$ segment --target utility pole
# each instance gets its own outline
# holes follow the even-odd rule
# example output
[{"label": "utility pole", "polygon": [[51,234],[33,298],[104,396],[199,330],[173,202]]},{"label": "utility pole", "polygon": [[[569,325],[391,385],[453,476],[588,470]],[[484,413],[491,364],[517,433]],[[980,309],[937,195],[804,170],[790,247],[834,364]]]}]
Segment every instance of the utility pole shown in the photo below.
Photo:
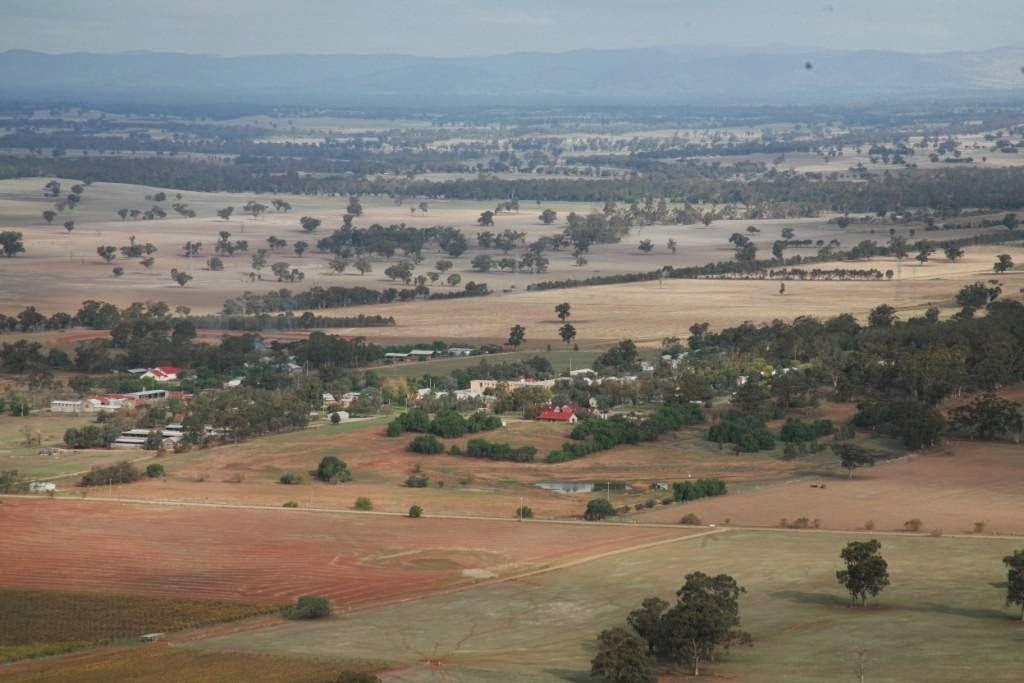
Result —
[{"label": "utility pole", "polygon": [[520,502],[519,509],[519,521],[522,522],[523,520],[523,498],[521,495],[519,501]]}]

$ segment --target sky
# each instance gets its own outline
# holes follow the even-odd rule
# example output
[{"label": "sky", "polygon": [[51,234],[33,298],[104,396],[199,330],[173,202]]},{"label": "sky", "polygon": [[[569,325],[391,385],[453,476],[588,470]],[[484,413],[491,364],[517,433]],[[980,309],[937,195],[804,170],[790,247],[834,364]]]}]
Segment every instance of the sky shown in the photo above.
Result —
[{"label": "sky", "polygon": [[55,0],[0,0],[0,49],[30,49],[46,52],[113,52],[143,50],[232,55],[296,53],[396,53],[435,56],[469,56],[525,51],[558,52],[582,48],[628,48],[659,45],[750,47],[782,45],[844,49],[894,49],[913,52],[972,50],[1024,44],[1019,29],[1024,26],[1024,0],[504,0]]}]

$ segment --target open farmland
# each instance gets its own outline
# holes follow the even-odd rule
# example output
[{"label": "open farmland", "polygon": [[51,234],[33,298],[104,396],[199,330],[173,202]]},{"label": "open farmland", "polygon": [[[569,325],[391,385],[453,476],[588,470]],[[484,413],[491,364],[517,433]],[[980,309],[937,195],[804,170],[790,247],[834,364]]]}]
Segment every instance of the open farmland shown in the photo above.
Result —
[{"label": "open farmland", "polygon": [[525,578],[346,615],[323,622],[285,625],[197,641],[190,646],[206,651],[267,652],[284,655],[380,659],[390,664],[387,681],[531,681],[586,681],[597,632],[623,622],[626,614],[651,594],[669,598],[688,572],[730,573],[748,590],[740,599],[742,626],[755,639],[753,648],[736,648],[708,670],[713,676],[750,683],[803,682],[848,679],[858,650],[867,653],[872,681],[947,680],[952,671],[958,681],[1014,681],[1024,661],[1024,635],[1003,605],[1001,557],[1019,545],[1019,541],[883,536],[882,551],[889,563],[893,584],[864,610],[848,609],[848,598],[835,581],[839,549],[853,537],[839,533],[727,531]]},{"label": "open farmland", "polygon": [[[722,220],[709,226],[654,225],[634,228],[620,244],[593,245],[585,267],[576,267],[570,250],[548,253],[552,264],[546,273],[473,272],[470,259],[483,252],[501,258],[500,250],[481,250],[475,245],[476,218],[490,203],[460,200],[434,201],[428,213],[409,214],[408,208],[371,197],[356,225],[403,223],[415,227],[450,225],[463,230],[473,248],[453,260],[453,270],[466,281],[486,282],[496,294],[482,299],[407,303],[353,308],[349,312],[394,315],[399,326],[339,331],[397,340],[503,340],[511,323],[526,324],[530,343],[559,341],[550,308],[565,299],[580,307],[574,318],[582,345],[619,340],[624,313],[640,338],[659,338],[668,332],[681,333],[694,321],[710,321],[714,326],[767,318],[765,310],[787,318],[796,310],[831,316],[855,306],[858,314],[885,300],[905,310],[919,310],[931,302],[946,303],[961,285],[990,274],[994,255],[1014,248],[969,248],[966,259],[951,265],[938,256],[928,264],[903,266],[901,281],[832,283],[822,282],[791,283],[785,297],[779,297],[777,282],[675,281],[531,293],[522,293],[531,282],[636,272],[730,260],[734,254],[728,236],[754,225],[762,231],[751,237],[764,254],[785,227],[795,230],[797,239],[839,240],[846,249],[865,239],[886,242],[888,229],[855,223],[844,231],[822,219]],[[215,217],[216,209],[255,200],[270,203],[270,197],[240,194],[189,192],[182,198],[199,216],[148,221],[119,221],[114,213],[122,206],[147,206],[143,198],[156,188],[103,183],[91,184],[74,212],[75,230],[69,234],[60,224],[46,225],[38,216],[50,203],[42,196],[40,179],[0,180],[0,227],[19,229],[25,236],[26,253],[4,263],[0,273],[0,312],[16,313],[29,301],[43,312],[74,311],[84,299],[106,300],[123,307],[135,301],[162,300],[173,306],[186,305],[197,313],[218,312],[226,299],[249,291],[264,293],[283,287],[298,291],[317,286],[385,288],[397,284],[382,273],[401,258],[375,259],[372,272],[333,274],[327,266],[328,255],[311,248],[300,258],[289,247],[270,253],[270,261],[284,261],[306,273],[303,283],[281,283],[266,271],[262,280],[252,281],[250,257],[270,236],[313,244],[340,224],[345,201],[328,197],[290,197],[296,208],[290,212],[267,212],[256,218],[237,211],[228,222]],[[522,230],[527,242],[560,232],[569,211],[585,214],[601,207],[584,203],[556,203],[498,215],[494,230]],[[156,245],[155,263],[150,270],[129,259],[118,258],[108,265],[95,253],[100,245],[127,245],[130,237]],[[224,258],[224,271],[207,270],[205,264],[222,229],[250,243],[249,252]],[[323,219],[323,226],[312,235],[301,230],[297,219],[305,214]],[[431,246],[415,274],[431,271],[435,260],[448,257]],[[536,217],[541,208],[554,208],[563,219],[553,225],[543,225]],[[187,240],[207,245],[197,258],[184,258],[181,247]],[[928,238],[945,240],[977,234],[978,230],[945,230]],[[172,268],[188,272],[195,279],[181,288],[167,276]],[[875,259],[847,267],[896,268],[895,260]],[[892,229],[912,242],[914,226],[900,225]],[[640,240],[651,240],[656,247],[648,255],[637,249]],[[815,255],[819,247],[792,248],[791,254]],[[124,267],[124,276],[112,277],[111,266]],[[494,315],[498,295],[502,296],[501,315]],[[665,246],[671,237],[678,245],[674,253]],[[438,284],[432,289],[442,293],[452,288]]]},{"label": "open farmland", "polygon": [[132,505],[101,502],[4,498],[0,510],[5,530],[5,551],[0,557],[0,574],[6,587],[107,592],[155,596],[190,596],[277,605],[309,592],[329,596],[338,610],[401,599],[495,576],[504,576],[556,563],[687,534],[686,530],[578,524],[568,535],[565,525],[477,520],[415,519],[350,514],[338,515],[289,510],[228,509],[158,505]]},{"label": "open farmland", "polygon": [[1021,509],[1021,483],[1024,479],[1024,449],[1019,445],[954,441],[931,451],[857,470],[853,479],[835,470],[743,491],[719,498],[690,502],[682,508],[658,509],[638,514],[643,521],[675,522],[682,511],[692,512],[709,524],[727,519],[738,525],[775,526],[784,518],[790,521],[803,517],[819,521],[825,529],[862,529],[869,521],[878,530],[901,530],[906,521],[916,518],[923,522],[924,530],[951,533],[964,533],[973,530],[976,522],[981,522],[987,532],[1003,534],[1024,534],[1024,516]]}]

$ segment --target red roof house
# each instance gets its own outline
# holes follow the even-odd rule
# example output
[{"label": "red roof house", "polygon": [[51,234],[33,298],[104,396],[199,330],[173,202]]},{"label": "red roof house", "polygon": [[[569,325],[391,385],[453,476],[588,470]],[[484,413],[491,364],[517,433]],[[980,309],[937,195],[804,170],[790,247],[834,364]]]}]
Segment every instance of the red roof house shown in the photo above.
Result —
[{"label": "red roof house", "polygon": [[183,371],[179,368],[174,366],[162,366],[153,368],[141,376],[143,378],[151,378],[159,382],[165,382],[177,380]]},{"label": "red roof house", "polygon": [[558,407],[549,405],[545,410],[538,415],[537,419],[543,421],[565,422],[566,423],[574,424],[579,421],[576,412],[581,409],[576,404],[570,403]]}]

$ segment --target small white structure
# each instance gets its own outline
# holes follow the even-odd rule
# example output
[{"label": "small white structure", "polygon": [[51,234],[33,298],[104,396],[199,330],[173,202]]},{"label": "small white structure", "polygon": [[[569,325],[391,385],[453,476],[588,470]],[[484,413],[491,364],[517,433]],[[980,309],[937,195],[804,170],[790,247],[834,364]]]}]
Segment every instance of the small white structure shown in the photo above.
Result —
[{"label": "small white structure", "polygon": [[48,492],[55,491],[57,487],[54,482],[32,482],[29,487],[31,492]]},{"label": "small white structure", "polygon": [[452,347],[447,350],[448,355],[455,356],[469,356],[473,354],[474,349],[470,348],[460,347]]},{"label": "small white structure", "polygon": [[337,410],[339,411],[334,411],[328,414],[328,419],[333,423],[338,423],[345,422],[351,419],[349,412],[341,410]]}]

